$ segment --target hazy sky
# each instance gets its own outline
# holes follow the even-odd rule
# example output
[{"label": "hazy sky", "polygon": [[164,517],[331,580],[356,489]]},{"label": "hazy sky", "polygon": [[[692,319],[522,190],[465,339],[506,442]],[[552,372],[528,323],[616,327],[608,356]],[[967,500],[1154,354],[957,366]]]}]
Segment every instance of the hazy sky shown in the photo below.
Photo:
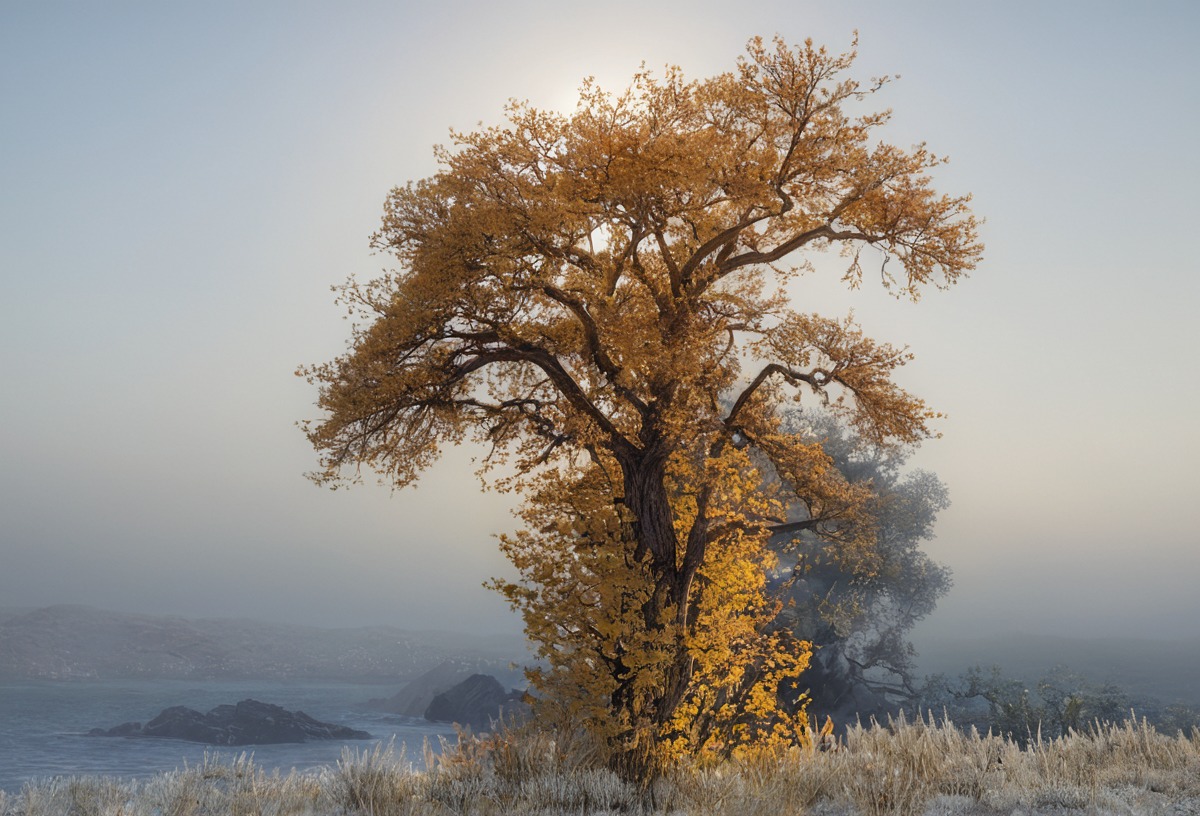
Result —
[{"label": "hazy sky", "polygon": [[193,616],[250,616],[332,625],[373,623],[515,631],[518,622],[480,583],[506,569],[491,534],[512,528],[508,496],[479,496],[468,451],[455,451],[412,492],[370,487],[328,493],[301,477],[316,459],[294,422],[315,416],[313,389],[291,372],[340,353],[348,330],[328,288],[353,273],[368,277],[389,262],[367,251],[388,188],[436,171],[431,148],[455,129],[496,122],[508,97],[569,109],[584,75],[620,89],[643,60],[653,69],[672,62],[696,78],[730,69],[751,35],[810,38],[842,51],[860,31],[857,76],[902,75],[881,98],[896,114],[887,138],[904,146],[923,140],[953,161],[936,176],[942,190],[973,193],[989,251],[971,279],[914,305],[807,276],[796,291],[800,308],[842,315],[851,307],[868,333],[916,352],[901,382],[950,416],[912,462],[940,474],[953,496],[930,551],[954,570],[957,584],[925,629],[925,636],[1023,629],[1065,634],[1200,635],[1200,503],[1197,499],[1200,261],[1194,237],[1200,214],[1199,4],[1192,2],[679,2],[539,3],[61,2],[0,1],[0,607],[73,603]]}]

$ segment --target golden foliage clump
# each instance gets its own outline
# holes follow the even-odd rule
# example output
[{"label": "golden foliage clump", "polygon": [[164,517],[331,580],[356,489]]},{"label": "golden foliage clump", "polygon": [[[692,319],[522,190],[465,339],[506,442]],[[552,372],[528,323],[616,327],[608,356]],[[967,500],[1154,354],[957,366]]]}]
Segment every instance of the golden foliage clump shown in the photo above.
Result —
[{"label": "golden foliage clump", "polygon": [[[697,572],[683,612],[673,604],[654,604],[656,582],[648,561],[638,556],[629,518],[613,495],[615,465],[592,464],[567,472],[545,472],[522,512],[526,528],[501,540],[501,549],[522,574],[519,583],[496,581],[495,585],[520,612],[543,665],[529,674],[540,695],[533,701],[540,720],[587,733],[618,768],[640,772],[665,769],[682,757],[723,758],[803,744],[808,723],[803,710],[787,712],[778,705],[782,684],[794,683],[809,661],[810,644],[792,638],[786,630],[768,631],[780,604],[768,595],[766,577],[778,561],[767,545],[769,535],[747,523],[747,511],[760,514],[779,510],[760,490],[759,477],[745,453],[730,447],[721,458],[703,462],[708,474],[694,474],[679,460],[669,468],[677,504],[677,525],[680,535],[691,529],[697,508],[688,496],[689,485],[711,480],[719,486],[705,511],[714,527],[710,556]],[[682,686],[672,670],[682,653],[692,665]],[[645,618],[651,608],[659,612],[657,620]]]},{"label": "golden foliage clump", "polygon": [[943,161],[921,145],[905,151],[878,139],[888,112],[855,112],[887,82],[848,79],[855,54],[753,40],[734,71],[694,82],[672,67],[660,78],[643,71],[618,95],[585,82],[576,111],[566,116],[513,102],[505,125],[456,134],[437,175],[393,190],[373,245],[395,257],[398,269],[372,282],[349,282],[342,297],[359,316],[347,354],[299,372],[320,388],[321,419],[306,428],[323,461],[315,480],[334,485],[368,466],[397,487],[413,482],[446,444],[473,438],[491,447],[484,470],[503,465],[501,486],[525,492],[527,529],[503,541],[523,580],[507,589],[551,667],[536,678],[545,696],[623,745],[637,776],[648,774],[661,754],[733,752],[739,745],[798,739],[799,726],[772,709],[771,689],[803,669],[807,647],[770,634],[773,609],[763,584],[774,563],[764,544],[772,534],[806,529],[853,546],[870,538],[862,491],[842,480],[819,445],[783,431],[777,418],[787,401],[814,395],[873,445],[912,444],[930,435],[934,413],[891,379],[909,353],[868,339],[852,321],[793,311],[785,288],[807,266],[802,253],[837,248],[848,260],[844,281],[858,287],[869,258],[877,258],[883,287],[914,300],[925,286],[950,286],[974,267],[982,252],[968,198],[936,193],[928,174]]}]

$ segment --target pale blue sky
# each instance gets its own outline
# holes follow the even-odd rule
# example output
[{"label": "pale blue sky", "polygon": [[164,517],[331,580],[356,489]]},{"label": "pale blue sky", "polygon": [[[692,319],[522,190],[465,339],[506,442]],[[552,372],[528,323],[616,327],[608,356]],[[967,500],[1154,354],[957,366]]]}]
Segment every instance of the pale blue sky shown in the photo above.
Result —
[{"label": "pale blue sky", "polygon": [[840,51],[860,31],[858,75],[901,74],[881,98],[896,114],[888,138],[903,145],[922,140],[953,160],[937,177],[947,192],[973,191],[989,253],[972,279],[913,305],[806,277],[796,291],[802,308],[841,313],[852,306],[867,332],[917,353],[902,382],[951,416],[913,461],[940,474],[953,496],[930,551],[953,568],[958,583],[927,628],[929,635],[1015,629],[1084,634],[1200,634],[1200,506],[1196,491],[1200,262],[1191,237],[1199,220],[1200,4],[1189,2],[789,2],[443,3],[66,3],[0,1],[0,607],[70,602],[183,615],[244,615],[332,624],[388,623],[515,630],[516,620],[479,584],[505,568],[489,535],[512,527],[505,497],[479,497],[466,452],[453,455],[414,492],[317,490],[300,477],[315,461],[293,421],[313,416],[311,389],[291,374],[296,366],[338,354],[347,331],[328,289],[352,273],[368,276],[388,262],[366,249],[389,187],[434,171],[431,147],[455,128],[497,121],[509,96],[565,109],[585,74],[619,88],[640,65],[677,64],[697,78],[729,69],[751,35],[812,38]]}]

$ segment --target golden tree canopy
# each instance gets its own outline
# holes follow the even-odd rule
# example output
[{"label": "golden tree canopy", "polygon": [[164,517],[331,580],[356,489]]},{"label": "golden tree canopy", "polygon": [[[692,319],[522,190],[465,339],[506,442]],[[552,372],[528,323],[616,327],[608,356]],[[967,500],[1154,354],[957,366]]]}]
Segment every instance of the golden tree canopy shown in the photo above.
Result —
[{"label": "golden tree canopy", "polygon": [[[417,478],[446,442],[481,439],[535,502],[545,474],[602,476],[631,558],[647,575],[638,621],[658,633],[674,627],[674,657],[657,691],[655,721],[665,727],[696,693],[697,639],[714,612],[703,593],[719,591],[716,563],[766,570],[768,558],[755,554],[774,531],[814,527],[853,545],[864,496],[839,476],[818,443],[781,429],[777,409],[787,398],[816,393],[863,437],[876,444],[913,443],[929,435],[930,409],[891,380],[909,353],[869,339],[852,321],[792,310],[783,287],[805,267],[804,251],[839,249],[846,259],[845,282],[859,286],[867,260],[877,263],[883,287],[914,300],[925,286],[950,286],[976,265],[982,250],[967,198],[936,193],[928,173],[943,161],[921,146],[903,150],[878,139],[888,112],[857,112],[886,80],[862,84],[845,76],[855,55],[753,40],[735,71],[696,82],[669,68],[660,79],[644,71],[619,95],[585,83],[575,112],[566,116],[514,102],[505,125],[456,135],[435,176],[392,191],[374,246],[398,259],[395,273],[342,290],[365,318],[344,357],[301,371],[319,386],[324,418],[307,429],[323,458],[318,480],[335,482],[364,464],[402,487]],[[777,501],[748,496],[779,480],[806,511],[802,518],[783,518]],[[756,457],[726,468],[731,449]],[[760,631],[770,616],[757,607],[750,615]],[[586,548],[587,538],[567,532],[561,540]],[[745,494],[735,514],[728,499],[734,489]],[[780,478],[762,481],[753,471],[765,466]]]},{"label": "golden tree canopy", "polygon": [[854,402],[845,409],[868,437],[910,441],[926,436],[928,412],[887,378],[907,358],[901,351],[871,342],[849,323],[790,311],[777,290],[796,267],[783,265],[800,250],[837,244],[853,250],[846,280],[855,285],[863,274],[859,249],[874,245],[901,263],[888,265],[883,284],[913,298],[924,284],[949,285],[974,266],[981,250],[966,198],[936,194],[927,173],[941,161],[922,147],[906,151],[875,140],[887,112],[850,116],[845,107],[877,90],[842,77],[854,54],[832,56],[808,43],[798,50],[754,41],[736,72],[692,83],[674,69],[661,79],[639,73],[630,89],[615,97],[585,83],[578,110],[568,117],[513,104],[508,125],[456,136],[456,150],[441,152],[442,172],[392,192],[375,246],[394,254],[402,265],[395,275],[345,291],[375,320],[356,334],[351,354],[307,372],[323,384],[320,404],[329,417],[311,431],[331,478],[347,463],[368,464],[405,485],[436,455],[439,444],[470,431],[519,454],[524,468],[549,458],[548,447],[599,445],[629,452],[647,447],[646,437],[728,433],[749,415],[722,411],[722,400],[737,384],[746,351],[768,362],[755,376],[823,389],[838,387]]}]

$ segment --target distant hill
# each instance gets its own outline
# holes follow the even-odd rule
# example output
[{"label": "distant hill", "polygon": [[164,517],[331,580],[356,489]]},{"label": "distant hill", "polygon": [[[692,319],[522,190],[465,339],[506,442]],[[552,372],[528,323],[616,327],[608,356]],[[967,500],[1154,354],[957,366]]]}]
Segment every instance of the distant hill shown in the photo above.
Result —
[{"label": "distant hill", "polygon": [[522,638],[406,630],[386,626],[345,629],[329,629],[238,619],[190,620],[178,617],[125,614],[80,606],[63,605],[31,610],[0,610],[0,679],[99,679],[299,679],[367,682],[392,682],[414,677],[448,659],[470,659],[473,665],[507,668],[510,662],[527,659]]},{"label": "distant hill", "polygon": [[918,641],[920,671],[927,673],[941,673],[954,677],[974,665],[986,667],[998,665],[1006,676],[1035,682],[1056,666],[1064,666],[1095,683],[1112,682],[1134,695],[1149,696],[1165,701],[1200,705],[1200,639],[1182,640],[1165,640],[1126,638],[1072,638],[1044,635],[1014,633],[973,638],[945,638]]},{"label": "distant hill", "polygon": [[3,624],[7,620],[27,613],[34,610],[31,608],[0,607],[0,624]]}]

